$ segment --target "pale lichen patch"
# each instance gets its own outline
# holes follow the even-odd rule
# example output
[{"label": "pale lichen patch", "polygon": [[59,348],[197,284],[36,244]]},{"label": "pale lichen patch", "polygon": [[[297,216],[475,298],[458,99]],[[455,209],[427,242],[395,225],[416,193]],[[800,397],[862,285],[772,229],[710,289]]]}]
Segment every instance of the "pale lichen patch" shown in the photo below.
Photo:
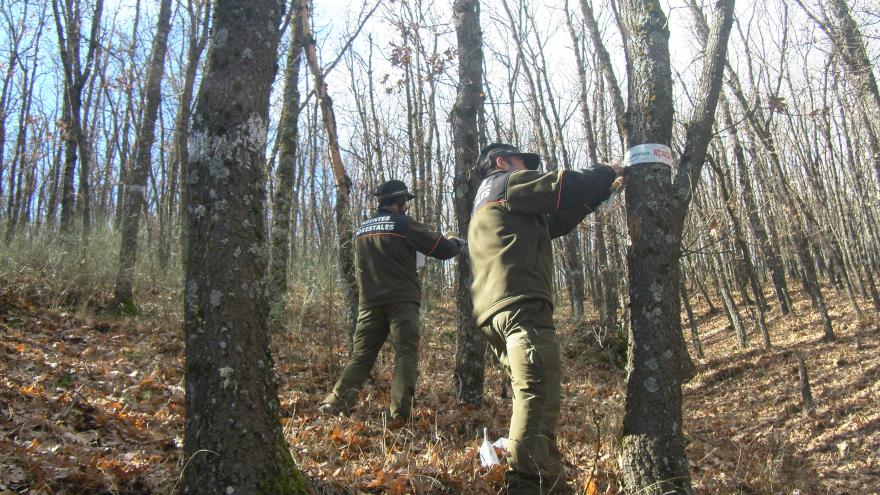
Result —
[{"label": "pale lichen patch", "polygon": [[220,376],[223,380],[222,387],[226,389],[232,386],[234,386],[234,382],[232,378],[234,371],[231,367],[226,366],[219,369],[218,371]]},{"label": "pale lichen patch", "polygon": [[222,293],[216,289],[211,291],[210,296],[210,301],[211,305],[216,307],[220,305],[222,300]]},{"label": "pale lichen patch", "polygon": [[655,282],[653,282],[650,287],[650,291],[655,302],[662,302],[663,289],[661,285]]}]

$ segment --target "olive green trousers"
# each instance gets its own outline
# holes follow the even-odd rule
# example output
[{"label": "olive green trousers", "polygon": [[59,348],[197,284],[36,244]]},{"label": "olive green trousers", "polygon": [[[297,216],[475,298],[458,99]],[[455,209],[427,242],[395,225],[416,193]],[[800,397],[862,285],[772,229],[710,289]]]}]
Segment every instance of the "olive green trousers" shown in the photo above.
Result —
[{"label": "olive green trousers", "polygon": [[411,411],[418,374],[418,350],[420,337],[418,328],[419,314],[419,305],[415,303],[397,303],[375,307],[359,309],[357,324],[353,339],[353,350],[349,361],[343,370],[332,391],[323,401],[342,410],[349,410],[354,407],[360,390],[370,374],[381,348],[390,334],[395,353],[391,387],[391,401],[390,410],[392,418],[407,418]]},{"label": "olive green trousers", "polygon": [[493,316],[482,328],[482,332],[510,377],[513,394],[512,412],[509,431],[510,447],[509,469],[505,474],[506,486],[509,494],[530,494],[563,493],[568,489],[555,435],[561,397],[560,370],[560,348],[552,318],[552,306],[544,300],[527,300],[507,307]]}]

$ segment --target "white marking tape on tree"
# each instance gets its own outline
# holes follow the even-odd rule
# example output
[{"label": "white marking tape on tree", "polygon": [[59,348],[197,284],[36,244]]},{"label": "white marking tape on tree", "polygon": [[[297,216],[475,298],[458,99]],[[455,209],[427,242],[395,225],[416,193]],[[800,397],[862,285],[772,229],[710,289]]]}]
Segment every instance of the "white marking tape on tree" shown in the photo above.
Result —
[{"label": "white marking tape on tree", "polygon": [[671,149],[666,145],[655,143],[647,143],[632,147],[626,152],[624,162],[625,166],[629,166],[642,163],[663,163],[668,165],[672,165],[673,159]]}]

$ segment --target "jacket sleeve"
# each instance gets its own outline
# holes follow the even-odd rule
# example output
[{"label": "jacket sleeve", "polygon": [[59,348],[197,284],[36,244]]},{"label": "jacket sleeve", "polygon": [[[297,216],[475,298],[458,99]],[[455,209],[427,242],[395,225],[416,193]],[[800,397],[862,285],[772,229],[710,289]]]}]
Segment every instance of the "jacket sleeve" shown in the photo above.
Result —
[{"label": "jacket sleeve", "polygon": [[534,171],[521,171],[512,173],[507,186],[507,196],[508,208],[512,211],[534,214],[548,214],[563,210],[576,209],[586,204],[592,210],[610,195],[610,188],[617,175],[609,166],[598,167],[576,171],[567,170],[545,173]]},{"label": "jacket sleeve", "polygon": [[442,234],[429,230],[425,225],[413,220],[409,224],[406,237],[408,243],[419,252],[428,256],[443,260],[451,258],[459,254],[460,250],[458,243],[446,239]]},{"label": "jacket sleeve", "polygon": [[549,234],[552,239],[563,236],[571,231],[587,216],[593,211],[593,208],[585,204],[572,209],[558,211],[546,216]]}]

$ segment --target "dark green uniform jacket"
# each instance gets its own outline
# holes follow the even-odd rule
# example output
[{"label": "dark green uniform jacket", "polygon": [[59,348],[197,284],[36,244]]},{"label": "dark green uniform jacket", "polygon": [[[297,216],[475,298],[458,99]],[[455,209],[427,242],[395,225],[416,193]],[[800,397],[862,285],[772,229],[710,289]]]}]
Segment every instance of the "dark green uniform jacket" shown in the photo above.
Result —
[{"label": "dark green uniform jacket", "polygon": [[416,251],[440,259],[448,259],[460,253],[458,244],[443,237],[440,233],[434,232],[405,214],[396,213],[389,209],[380,207],[375,215],[361,224],[355,234],[356,265],[360,306],[366,308],[395,303],[409,302],[420,303],[421,295],[421,287],[416,268]]},{"label": "dark green uniform jacket", "polygon": [[552,305],[553,254],[550,240],[568,233],[598,205],[610,195],[610,188],[616,176],[611,167],[601,166],[577,172],[563,171],[544,173],[537,171],[493,172],[484,179],[477,192],[468,231],[468,245],[473,274],[471,289],[475,315],[478,325],[482,325],[497,312],[516,302],[531,299],[545,300]]}]

